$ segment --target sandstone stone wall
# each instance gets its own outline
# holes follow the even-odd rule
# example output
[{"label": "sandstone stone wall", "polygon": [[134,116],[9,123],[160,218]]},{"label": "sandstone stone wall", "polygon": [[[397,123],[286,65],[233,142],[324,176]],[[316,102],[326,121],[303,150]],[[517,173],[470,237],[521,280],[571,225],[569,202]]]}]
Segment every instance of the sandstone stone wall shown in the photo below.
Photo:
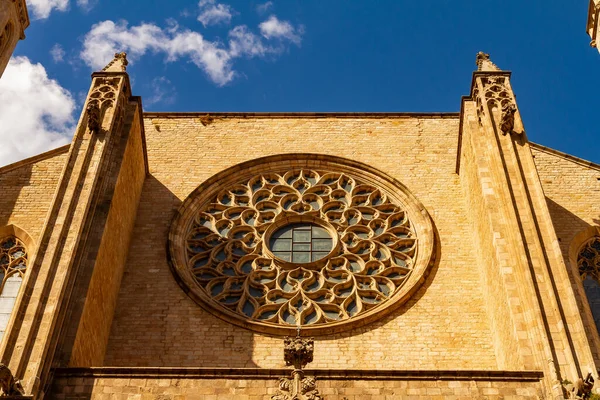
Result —
[{"label": "sandstone stone wall", "polygon": [[[130,370],[119,376],[102,374],[99,370],[98,375],[74,373],[59,376],[55,379],[51,398],[61,400],[105,399],[176,400],[182,399],[223,400],[268,400],[277,391],[277,378],[264,375],[248,378],[231,376],[219,379],[218,375],[201,377],[181,371],[177,374],[166,375],[164,370],[161,377],[154,374],[142,374]],[[355,371],[355,373],[336,377],[317,377],[317,386],[320,393],[328,400],[381,400],[404,399],[418,400],[449,399],[478,399],[497,400],[536,399],[545,398],[537,375],[525,373],[499,374],[498,376],[480,376],[467,373],[444,377],[428,374],[409,373],[385,378],[372,376]],[[252,371],[246,371],[247,375],[252,375]]]},{"label": "sandstone stone wall", "polygon": [[168,266],[166,248],[168,230],[175,211],[191,191],[217,172],[241,162],[268,155],[299,152],[336,155],[365,163],[379,169],[404,183],[423,204],[431,215],[438,234],[438,260],[426,281],[413,297],[393,315],[370,325],[333,336],[317,337],[314,368],[467,369],[498,369],[494,341],[486,308],[481,277],[465,200],[459,177],[455,172],[458,120],[456,115],[435,116],[353,117],[218,117],[211,123],[203,124],[198,115],[146,115],[145,125],[150,173],[144,185],[104,364],[109,366],[283,367],[281,338],[262,335],[235,326],[219,319],[204,311],[179,288]]},{"label": "sandstone stone wall", "polygon": [[596,363],[600,365],[600,343],[597,330],[592,316],[587,304],[587,300],[576,265],[577,254],[582,244],[591,237],[599,235],[597,227],[600,223],[600,167],[591,163],[539,145],[533,145],[532,149],[536,165],[556,232],[579,308],[581,310],[586,331]]},{"label": "sandstone stone wall", "polygon": [[36,244],[41,233],[47,214],[52,203],[57,186],[65,164],[68,146],[60,148],[26,160],[0,168],[0,227],[11,224],[19,227],[27,232]]},{"label": "sandstone stone wall", "polygon": [[106,177],[108,187],[114,186],[114,191],[109,190],[104,201],[106,207],[110,207],[103,232],[97,238],[93,235],[89,240],[100,240],[99,250],[95,253],[89,254],[87,258],[94,266],[88,291],[85,295],[85,304],[75,340],[69,365],[76,366],[98,365],[103,361],[124,267],[128,253],[139,200],[146,173],[143,145],[143,133],[140,126],[140,122],[132,108],[129,114],[130,122],[125,129],[120,143],[116,148],[116,160],[115,167],[111,171],[111,175]]}]

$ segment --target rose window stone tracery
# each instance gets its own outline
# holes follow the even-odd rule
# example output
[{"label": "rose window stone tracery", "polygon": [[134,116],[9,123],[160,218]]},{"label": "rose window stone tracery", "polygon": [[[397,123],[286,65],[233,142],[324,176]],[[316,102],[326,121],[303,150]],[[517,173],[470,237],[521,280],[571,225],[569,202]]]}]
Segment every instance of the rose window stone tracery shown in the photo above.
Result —
[{"label": "rose window stone tracery", "polygon": [[[185,251],[171,247],[171,252],[184,257],[175,266],[178,273],[184,268],[186,281],[202,301],[212,309],[262,327],[317,328],[346,322],[381,308],[399,293],[413,272],[419,253],[419,235],[413,224],[406,206],[372,183],[351,173],[306,167],[260,172],[231,183],[210,194],[204,190],[191,208],[186,226],[177,233]],[[427,234],[423,241],[431,241]]]}]

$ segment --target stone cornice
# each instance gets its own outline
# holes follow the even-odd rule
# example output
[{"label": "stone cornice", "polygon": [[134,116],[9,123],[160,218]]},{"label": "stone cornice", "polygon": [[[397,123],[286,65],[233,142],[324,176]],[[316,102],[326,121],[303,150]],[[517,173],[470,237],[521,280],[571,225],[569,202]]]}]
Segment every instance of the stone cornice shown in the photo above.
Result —
[{"label": "stone cornice", "polygon": [[[91,367],[87,368],[59,368],[54,371],[57,378],[68,377],[113,378],[177,379],[262,379],[266,380],[277,379],[281,376],[289,374],[289,369],[237,368],[203,368],[169,367]],[[307,369],[303,372],[322,380],[459,380],[496,381],[540,381],[544,374],[540,371],[503,371],[481,370],[395,370],[367,369],[363,370],[353,369]]]},{"label": "stone cornice", "polygon": [[448,118],[453,119],[459,117],[459,113],[453,112],[144,112],[144,118],[197,118],[209,116],[221,118]]}]

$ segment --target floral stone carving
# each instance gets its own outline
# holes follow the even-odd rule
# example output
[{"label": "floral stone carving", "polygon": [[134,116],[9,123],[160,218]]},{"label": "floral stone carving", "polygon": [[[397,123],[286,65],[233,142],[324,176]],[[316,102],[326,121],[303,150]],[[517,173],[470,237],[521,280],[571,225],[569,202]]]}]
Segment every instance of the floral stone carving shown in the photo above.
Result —
[{"label": "floral stone carving", "polygon": [[294,366],[294,370],[290,379],[286,378],[281,378],[279,382],[279,390],[270,398],[273,400],[324,400],[317,390],[315,377],[305,377],[302,368],[313,360],[314,346],[314,342],[313,338],[307,339],[300,338],[300,329],[298,333],[295,338],[286,337],[284,341],[284,358],[287,366]]},{"label": "floral stone carving", "polygon": [[[309,168],[287,168],[268,171],[237,179],[209,195],[210,190],[203,190],[201,198],[191,197],[181,214],[187,214],[185,227],[174,221],[170,247],[174,270],[190,287],[192,297],[213,310],[235,318],[231,322],[244,321],[243,325],[253,327],[314,328],[343,323],[381,309],[402,290],[411,275],[420,256],[419,242],[432,244],[430,226],[425,230],[423,240],[419,237],[406,206],[375,185],[349,173]],[[420,262],[427,265],[431,256],[430,247]]]}]

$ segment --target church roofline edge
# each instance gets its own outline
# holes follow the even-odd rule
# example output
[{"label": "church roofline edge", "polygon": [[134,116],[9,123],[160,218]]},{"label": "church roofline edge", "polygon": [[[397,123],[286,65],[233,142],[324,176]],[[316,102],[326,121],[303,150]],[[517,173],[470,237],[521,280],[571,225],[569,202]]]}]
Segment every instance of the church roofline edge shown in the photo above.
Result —
[{"label": "church roofline edge", "polygon": [[595,170],[600,171],[600,164],[592,162],[588,160],[559,151],[533,142],[528,142],[531,147],[543,152],[562,158],[575,163],[582,166],[590,168]]},{"label": "church roofline edge", "polygon": [[52,157],[66,153],[70,150],[71,143],[64,145],[48,151],[35,155],[13,163],[2,166],[0,166],[0,175],[7,172],[14,170],[26,165],[34,164],[41,161],[52,158]]},{"label": "church roofline edge", "polygon": [[207,116],[226,118],[321,118],[412,118],[416,117],[425,118],[457,118],[460,116],[458,112],[144,112],[144,118],[197,118]]}]

